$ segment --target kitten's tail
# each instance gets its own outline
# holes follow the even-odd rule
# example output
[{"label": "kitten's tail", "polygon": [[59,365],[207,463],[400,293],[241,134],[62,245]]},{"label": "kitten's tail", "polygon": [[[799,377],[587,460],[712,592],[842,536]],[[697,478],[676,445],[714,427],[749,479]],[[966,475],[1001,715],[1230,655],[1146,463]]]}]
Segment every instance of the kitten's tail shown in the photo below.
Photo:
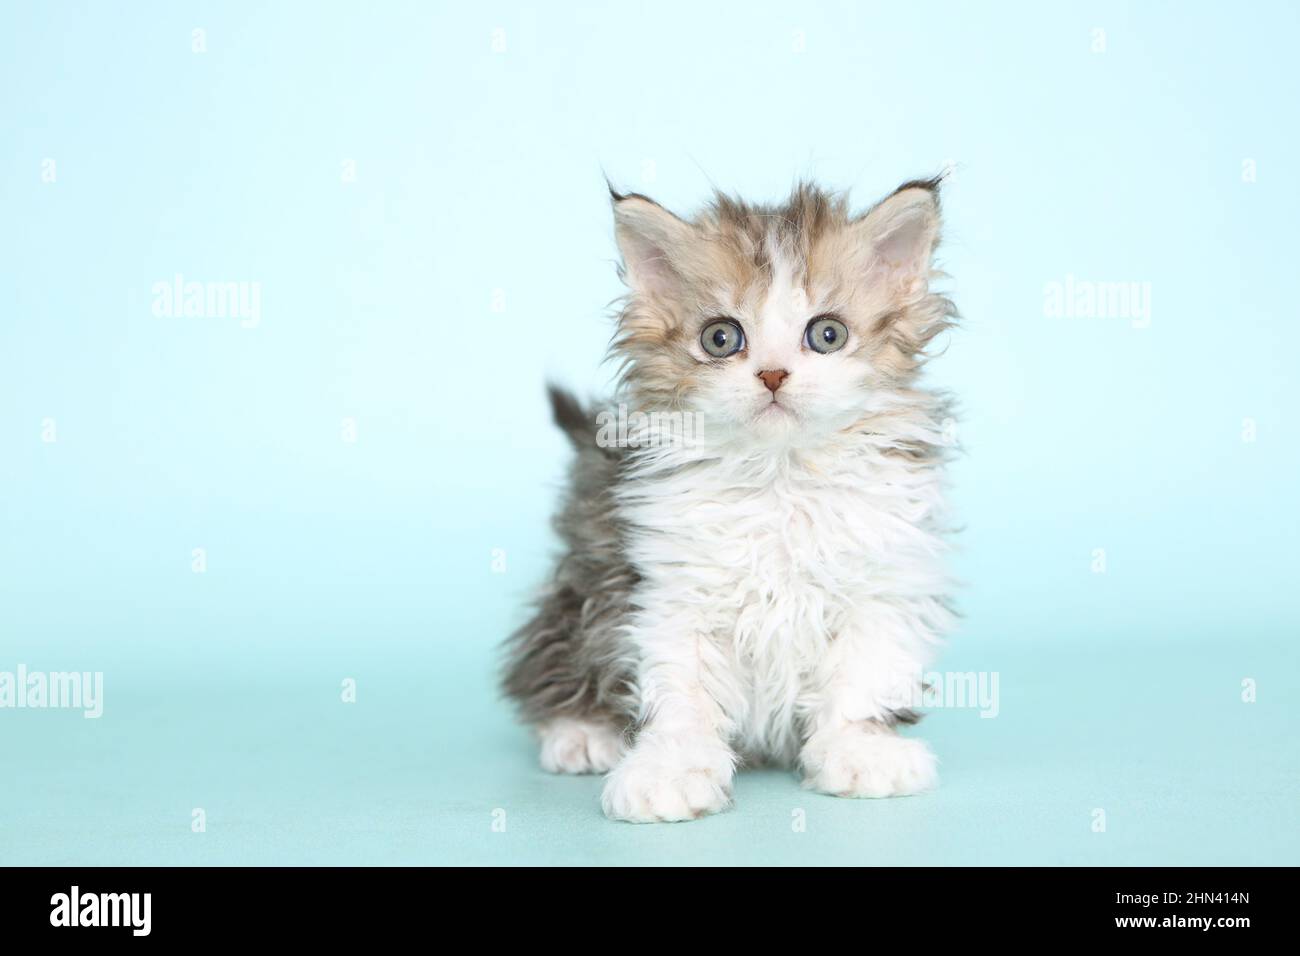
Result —
[{"label": "kitten's tail", "polygon": [[594,419],[571,392],[552,383],[547,385],[547,391],[555,424],[566,434],[575,447],[580,451],[591,450],[595,445],[595,426]]}]

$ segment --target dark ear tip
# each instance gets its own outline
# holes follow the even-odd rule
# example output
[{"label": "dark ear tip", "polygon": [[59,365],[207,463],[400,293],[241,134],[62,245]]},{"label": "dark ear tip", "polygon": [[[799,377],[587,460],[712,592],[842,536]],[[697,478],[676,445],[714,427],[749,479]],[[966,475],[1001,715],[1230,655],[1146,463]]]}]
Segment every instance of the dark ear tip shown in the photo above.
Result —
[{"label": "dark ear tip", "polygon": [[624,193],[620,193],[607,178],[606,183],[612,201],[615,205],[628,200],[638,200],[649,204],[653,206],[659,206],[657,202],[648,196],[634,191]]},{"label": "dark ear tip", "polygon": [[940,191],[940,187],[949,172],[945,170],[927,179],[919,179],[906,182],[899,186],[893,193],[895,195],[911,189],[921,189],[929,192],[937,199]]}]

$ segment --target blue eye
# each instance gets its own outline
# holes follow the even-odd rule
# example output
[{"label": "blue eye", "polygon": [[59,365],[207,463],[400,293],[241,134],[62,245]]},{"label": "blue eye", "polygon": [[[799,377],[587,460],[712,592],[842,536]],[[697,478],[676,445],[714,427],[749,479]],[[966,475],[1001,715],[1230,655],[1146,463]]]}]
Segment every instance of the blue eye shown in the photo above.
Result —
[{"label": "blue eye", "polygon": [[708,323],[701,332],[701,345],[707,354],[716,358],[724,358],[736,353],[744,347],[744,334],[739,324],[729,319],[718,319]]},{"label": "blue eye", "polygon": [[848,337],[847,325],[833,316],[825,315],[813,319],[807,326],[805,337],[808,347],[821,354],[827,354],[839,350],[846,344]]}]

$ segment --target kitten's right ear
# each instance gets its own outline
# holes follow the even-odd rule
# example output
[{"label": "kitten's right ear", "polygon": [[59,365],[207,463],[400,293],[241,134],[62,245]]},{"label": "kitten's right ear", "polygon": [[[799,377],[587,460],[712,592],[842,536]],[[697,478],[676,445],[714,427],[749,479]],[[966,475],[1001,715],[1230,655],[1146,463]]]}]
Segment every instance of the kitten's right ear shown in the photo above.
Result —
[{"label": "kitten's right ear", "polygon": [[671,295],[681,284],[681,265],[685,260],[685,251],[692,237],[693,227],[647,197],[638,193],[620,194],[611,187],[616,239],[623,261],[621,275],[632,291],[653,297]]}]

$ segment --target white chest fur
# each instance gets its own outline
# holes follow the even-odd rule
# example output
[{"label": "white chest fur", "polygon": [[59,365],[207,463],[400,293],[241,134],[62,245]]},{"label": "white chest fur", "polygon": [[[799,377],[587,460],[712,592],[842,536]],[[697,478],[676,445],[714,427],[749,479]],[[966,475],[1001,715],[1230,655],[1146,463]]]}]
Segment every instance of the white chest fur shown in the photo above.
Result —
[{"label": "white chest fur", "polygon": [[820,702],[825,675],[818,671],[839,634],[881,606],[895,606],[943,592],[944,585],[935,524],[941,502],[938,474],[863,439],[818,454],[701,459],[656,469],[631,480],[621,496],[621,511],[631,529],[628,554],[643,578],[637,622],[629,637],[643,667],[695,668],[700,684],[726,715],[729,732],[744,751],[784,758],[797,746],[799,722]]}]

